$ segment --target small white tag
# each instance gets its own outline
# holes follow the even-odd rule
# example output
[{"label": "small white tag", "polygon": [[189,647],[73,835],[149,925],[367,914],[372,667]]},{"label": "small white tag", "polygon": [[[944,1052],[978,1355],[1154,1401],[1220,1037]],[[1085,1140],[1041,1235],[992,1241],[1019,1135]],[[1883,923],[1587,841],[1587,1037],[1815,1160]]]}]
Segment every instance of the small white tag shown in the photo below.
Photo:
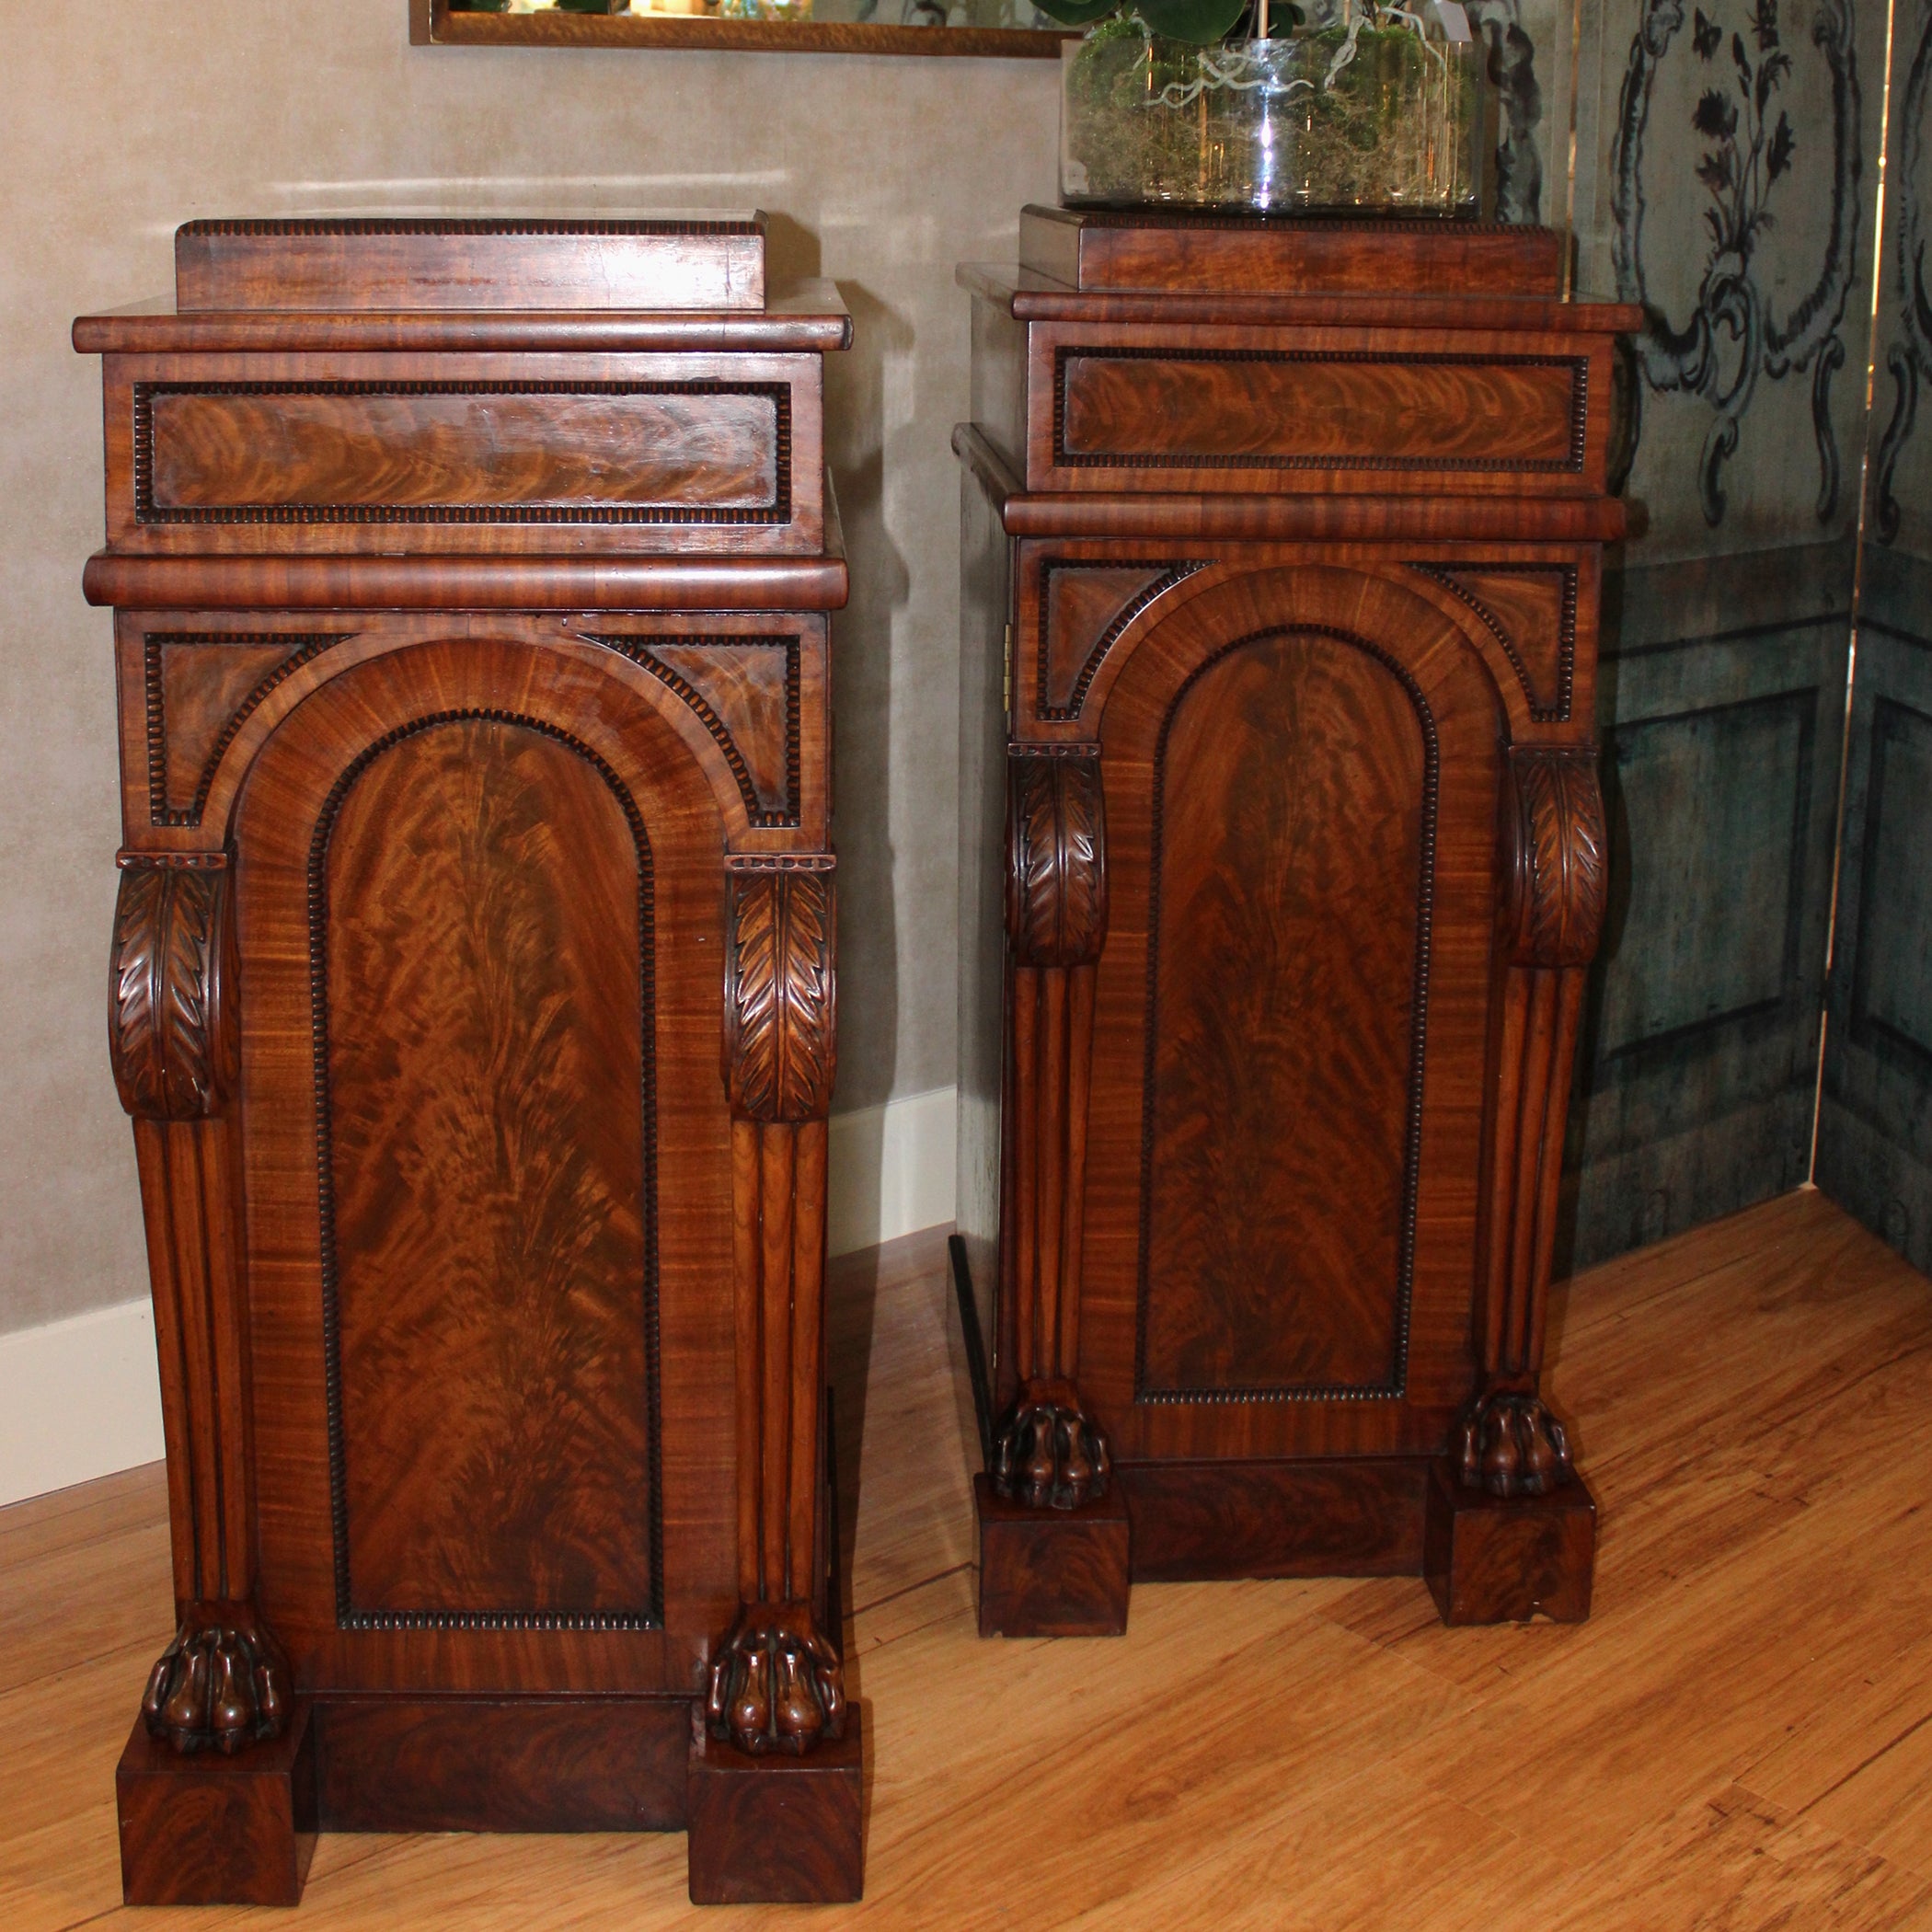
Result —
[{"label": "small white tag", "polygon": [[1473,39],[1466,11],[1458,0],[1433,0],[1434,11],[1442,26],[1445,38],[1452,42],[1468,42]]}]

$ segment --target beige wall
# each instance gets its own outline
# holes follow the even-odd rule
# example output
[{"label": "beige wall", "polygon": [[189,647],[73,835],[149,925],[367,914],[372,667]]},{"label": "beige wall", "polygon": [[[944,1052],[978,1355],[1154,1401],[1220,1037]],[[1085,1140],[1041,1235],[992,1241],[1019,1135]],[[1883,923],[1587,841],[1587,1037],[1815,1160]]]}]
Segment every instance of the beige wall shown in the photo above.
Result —
[{"label": "beige wall", "polygon": [[98,370],[67,345],[73,315],[158,293],[169,284],[172,228],[188,217],[315,213],[383,205],[486,207],[504,194],[549,205],[762,206],[775,214],[776,268],[836,278],[857,320],[858,345],[834,374],[829,439],[853,562],[853,606],[836,629],[838,842],[843,855],[841,1109],[950,1083],[953,1072],[953,838],[957,489],[947,436],[966,405],[966,309],[950,276],[957,259],[1009,255],[1020,203],[1052,197],[1056,72],[1048,62],[421,49],[406,44],[406,0],[318,0],[305,7],[220,0],[111,0],[105,6],[7,7],[0,213],[0,986],[8,1045],[0,1094],[0,1332],[135,1295],[144,1285],[131,1145],[105,1064],[105,960],[117,836],[109,619],[81,602],[79,569],[101,533]]}]

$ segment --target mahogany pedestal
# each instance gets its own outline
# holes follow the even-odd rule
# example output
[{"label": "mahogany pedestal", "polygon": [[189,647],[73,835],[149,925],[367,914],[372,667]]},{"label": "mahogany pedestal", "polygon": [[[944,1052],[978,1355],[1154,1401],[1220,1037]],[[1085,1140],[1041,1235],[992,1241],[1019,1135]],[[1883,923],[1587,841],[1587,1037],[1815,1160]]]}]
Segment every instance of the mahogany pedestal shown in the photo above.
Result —
[{"label": "mahogany pedestal", "polygon": [[[730,1767],[731,1820],[695,1831],[695,1892],[749,1899],[856,1896],[858,1730],[845,1703],[822,1426],[826,1116],[833,1079],[834,910],[827,765],[830,613],[845,603],[847,569],[822,465],[823,359],[851,330],[829,284],[766,295],[764,217],[197,222],[177,237],[177,305],[81,319],[75,346],[104,356],[108,544],[86,566],[86,594],[115,608],[124,835],[109,991],[114,1076],[135,1129],[163,1386],[178,1637],[155,1668],[118,1785],[130,1900],[293,1903],[311,1831],[683,1829],[694,1710],[707,1778]],[[841,1791],[832,1855],[795,1856],[797,1792]]]},{"label": "mahogany pedestal", "polygon": [[151,1735],[144,1720],[138,1717],[115,1773],[124,1900],[130,1905],[297,1904],[313,1855],[316,1826],[314,1731],[308,1708],[298,1703],[281,1736],[231,1756],[212,1749],[184,1754]]},{"label": "mahogany pedestal", "polygon": [[1431,1573],[1451,1620],[1584,1613],[1593,1556],[1593,1505],[1540,1386],[1566,1110],[1584,980],[1605,910],[1605,840],[1593,721],[1601,550],[1625,525],[1607,482],[1614,342],[1638,311],[1564,299],[1560,236],[1480,223],[1258,220],[1026,210],[1018,268],[962,268],[973,302],[973,420],[954,434],[962,470],[959,1255],[987,1360],[988,1473],[978,1487],[983,1631],[1124,1627],[1117,1566],[1137,1578]]},{"label": "mahogany pedestal", "polygon": [[817,1903],[854,1902],[861,1898],[863,1875],[861,1719],[856,1708],[847,1714],[843,1738],[822,1743],[808,1757],[754,1761],[696,1727],[690,1742],[687,1772],[690,1899],[700,1905],[767,1902]]},{"label": "mahogany pedestal", "polygon": [[1034,1637],[1116,1636],[1125,1633],[1129,1593],[1129,1524],[1126,1504],[1118,1490],[1066,1512],[1037,1509],[996,1494],[985,1472],[974,1476],[980,1573],[978,1616],[980,1636]]},{"label": "mahogany pedestal", "polygon": [[1581,1476],[1542,1496],[1505,1501],[1460,1484],[1444,1462],[1432,1464],[1422,1570],[1445,1624],[1455,1625],[1527,1621],[1538,1614],[1558,1622],[1586,1621],[1590,1608],[1595,1543],[1595,1502]]}]

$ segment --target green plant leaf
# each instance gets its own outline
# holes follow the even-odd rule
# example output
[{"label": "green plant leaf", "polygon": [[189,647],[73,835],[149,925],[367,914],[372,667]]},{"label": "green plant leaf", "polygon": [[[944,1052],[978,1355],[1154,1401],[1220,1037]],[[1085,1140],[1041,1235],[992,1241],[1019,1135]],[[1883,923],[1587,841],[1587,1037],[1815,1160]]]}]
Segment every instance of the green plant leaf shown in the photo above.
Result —
[{"label": "green plant leaf", "polygon": [[1099,20],[1119,10],[1121,0],[1034,0],[1038,10],[1065,26],[1080,26]]},{"label": "green plant leaf", "polygon": [[1245,15],[1248,0],[1136,0],[1135,10],[1156,35],[1190,45],[1207,46],[1220,42]]}]

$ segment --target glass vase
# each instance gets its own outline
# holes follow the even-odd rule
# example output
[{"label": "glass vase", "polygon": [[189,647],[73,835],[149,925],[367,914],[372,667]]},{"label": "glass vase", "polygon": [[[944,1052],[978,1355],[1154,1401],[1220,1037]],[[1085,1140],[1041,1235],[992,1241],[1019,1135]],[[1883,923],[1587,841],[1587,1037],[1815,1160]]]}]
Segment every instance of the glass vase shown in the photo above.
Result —
[{"label": "glass vase", "polygon": [[1291,213],[1389,208],[1435,215],[1478,213],[1482,178],[1484,64],[1479,42],[1447,38],[1435,7],[1381,25],[1348,21],[1347,0],[1338,0],[1331,13],[1311,8],[1307,24],[1286,35],[1202,49],[1149,36],[1135,20],[1113,20],[1062,51],[1061,200],[1068,206],[1128,207],[1167,206]]}]

